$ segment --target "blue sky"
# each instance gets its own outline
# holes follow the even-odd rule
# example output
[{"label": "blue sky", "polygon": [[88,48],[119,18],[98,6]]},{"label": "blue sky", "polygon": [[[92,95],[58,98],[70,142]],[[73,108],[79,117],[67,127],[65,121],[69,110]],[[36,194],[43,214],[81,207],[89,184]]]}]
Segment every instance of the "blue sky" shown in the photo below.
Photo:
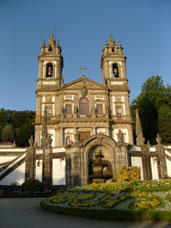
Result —
[{"label": "blue sky", "polygon": [[35,110],[36,106],[36,98],[35,93],[38,70],[38,62],[37,58],[40,53],[40,48],[44,39],[48,40],[51,32],[56,32],[56,39],[59,39],[64,59],[64,67],[63,72],[64,84],[81,76],[81,72],[80,68],[83,64],[87,69],[85,73],[88,78],[102,83],[102,75],[100,66],[101,52],[108,37],[111,32],[117,44],[120,39],[124,48],[123,52],[127,57],[127,75],[129,82],[129,87],[131,91],[130,96],[131,101],[137,97],[141,90],[141,86],[149,76],[156,75],[162,76],[165,84],[171,84],[171,0],[65,0],[1,0],[0,3],[0,102],[0,108],[20,110]]}]

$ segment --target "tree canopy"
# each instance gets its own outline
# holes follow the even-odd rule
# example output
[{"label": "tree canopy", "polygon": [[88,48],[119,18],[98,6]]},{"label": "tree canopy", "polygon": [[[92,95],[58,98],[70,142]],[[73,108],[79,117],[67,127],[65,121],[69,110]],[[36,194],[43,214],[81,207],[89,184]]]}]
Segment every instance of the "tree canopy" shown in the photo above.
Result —
[{"label": "tree canopy", "polygon": [[136,100],[133,100],[131,110],[132,108],[132,114],[134,121],[135,119],[135,109],[138,108],[142,126],[144,136],[146,140],[146,142],[149,140],[151,144],[156,144],[155,140],[157,133],[159,133],[162,139],[162,143],[165,144],[171,144],[171,86],[167,85],[167,86],[164,85],[161,77],[157,75],[158,76],[153,76],[148,78],[144,83],[142,86],[140,95],[138,96]]},{"label": "tree canopy", "polygon": [[30,135],[34,135],[34,128],[33,124],[35,117],[35,113],[36,112],[27,110],[25,111],[20,111],[10,110],[0,109],[0,140],[3,141],[8,141],[13,142],[14,138],[15,139],[17,146],[28,146],[28,140],[30,137]]}]

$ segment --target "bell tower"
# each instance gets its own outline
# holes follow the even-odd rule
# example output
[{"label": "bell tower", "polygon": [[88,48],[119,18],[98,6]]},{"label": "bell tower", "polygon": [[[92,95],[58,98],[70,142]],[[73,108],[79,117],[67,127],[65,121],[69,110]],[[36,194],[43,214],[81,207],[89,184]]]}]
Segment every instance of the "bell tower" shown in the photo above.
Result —
[{"label": "bell tower", "polygon": [[44,90],[54,87],[60,89],[63,83],[62,73],[63,65],[63,58],[61,54],[61,50],[62,51],[58,41],[57,40],[57,44],[55,40],[54,41],[53,33],[52,33],[47,45],[46,45],[44,40],[41,49],[41,53],[38,58],[39,64],[39,69],[37,85],[37,91]]},{"label": "bell tower", "polygon": [[123,135],[123,141],[133,144],[133,131],[132,124],[133,124],[130,110],[129,93],[128,83],[126,71],[126,58],[122,51],[123,49],[119,40],[118,46],[115,42],[111,34],[110,34],[108,42],[105,42],[105,46],[102,51],[101,64],[103,79],[103,84],[109,88],[109,108],[110,118],[112,119],[113,123],[111,127],[112,136],[117,142],[119,133]]},{"label": "bell tower", "polygon": [[127,83],[126,68],[126,58],[123,54],[122,49],[123,49],[121,45],[120,40],[118,45],[116,45],[115,41],[114,41],[112,36],[110,33],[109,42],[105,41],[105,46],[102,51],[101,65],[103,78],[103,84],[107,85],[109,88],[119,86],[117,85],[121,86],[128,87]]},{"label": "bell tower", "polygon": [[[63,63],[63,57],[61,53],[62,51],[58,40],[57,43],[54,39],[53,34],[52,32],[50,38],[46,46],[45,41],[43,41],[43,44],[41,48],[41,52],[39,56],[38,57],[39,65],[37,85],[36,94],[37,103],[36,107],[35,130],[35,141],[39,146],[41,145],[41,141],[42,123],[43,118],[46,111],[47,117],[48,119],[52,118],[57,115],[58,109],[56,108],[57,104],[58,94],[60,90],[63,86],[63,79],[62,75]],[[50,134],[54,136],[54,131]],[[47,133],[51,133],[49,129]],[[53,143],[55,143],[55,139],[53,139]]]}]

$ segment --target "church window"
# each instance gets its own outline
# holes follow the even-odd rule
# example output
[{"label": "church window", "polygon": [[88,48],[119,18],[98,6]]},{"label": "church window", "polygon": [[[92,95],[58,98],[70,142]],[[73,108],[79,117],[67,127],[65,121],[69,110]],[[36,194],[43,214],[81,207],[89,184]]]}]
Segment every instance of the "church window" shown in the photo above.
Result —
[{"label": "church window", "polygon": [[112,47],[112,52],[114,52],[114,47]]},{"label": "church window", "polygon": [[121,117],[122,112],[121,107],[121,105],[116,105],[116,113],[117,117]]},{"label": "church window", "polygon": [[96,107],[96,111],[97,115],[102,115],[103,113],[103,105],[101,104],[97,104]]},{"label": "church window", "polygon": [[51,106],[45,106],[45,110],[48,118],[49,117],[50,117],[52,113]]},{"label": "church window", "polygon": [[67,115],[71,115],[72,113],[72,104],[66,104],[65,107],[65,112]]},{"label": "church window", "polygon": [[46,77],[49,78],[53,77],[53,65],[50,63],[48,63],[46,69]]},{"label": "church window", "polygon": [[80,112],[80,114],[84,115],[89,114],[89,102],[87,98],[85,97],[81,97],[83,98],[80,98],[79,106]]},{"label": "church window", "polygon": [[52,51],[52,46],[49,46],[48,51],[52,52],[50,51]]},{"label": "church window", "polygon": [[112,71],[114,79],[115,78],[119,78],[119,72],[118,67],[116,63],[115,62],[112,66]]}]

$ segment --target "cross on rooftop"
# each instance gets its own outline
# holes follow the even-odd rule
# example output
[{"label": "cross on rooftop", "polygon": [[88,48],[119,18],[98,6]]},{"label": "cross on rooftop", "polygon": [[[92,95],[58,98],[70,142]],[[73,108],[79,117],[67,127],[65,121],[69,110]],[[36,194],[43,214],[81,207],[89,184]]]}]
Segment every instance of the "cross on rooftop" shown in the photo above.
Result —
[{"label": "cross on rooftop", "polygon": [[86,67],[85,69],[84,65],[80,68],[82,71],[82,75],[84,75],[84,70],[86,70]]}]

